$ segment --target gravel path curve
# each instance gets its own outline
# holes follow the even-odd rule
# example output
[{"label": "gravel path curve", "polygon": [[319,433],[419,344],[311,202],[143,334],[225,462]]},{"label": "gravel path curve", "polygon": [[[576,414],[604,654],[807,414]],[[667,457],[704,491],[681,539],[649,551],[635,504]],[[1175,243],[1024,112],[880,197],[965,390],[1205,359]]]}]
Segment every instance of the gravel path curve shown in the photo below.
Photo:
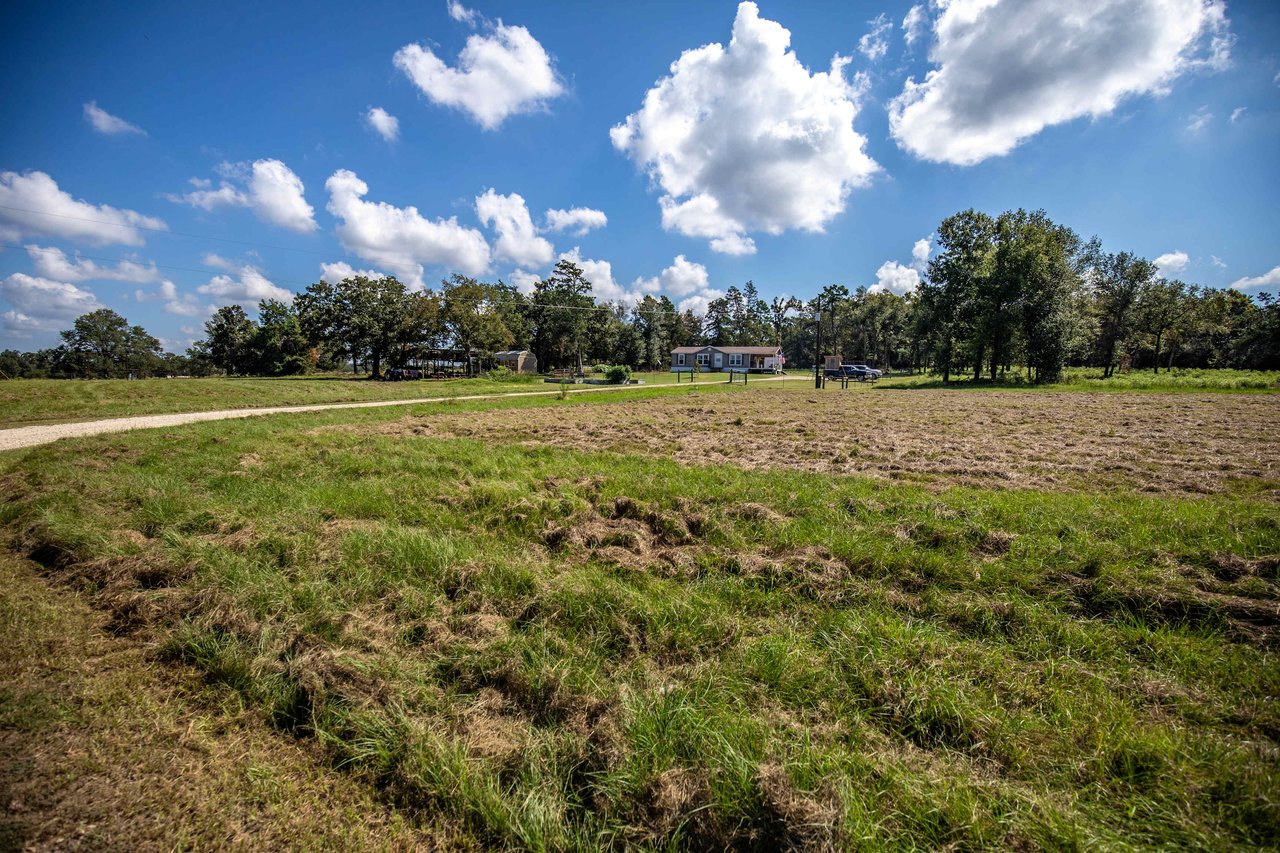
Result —
[{"label": "gravel path curve", "polygon": [[[170,427],[199,422],[278,414],[438,403],[456,400],[480,400],[536,396],[559,395],[561,389],[554,390],[381,401],[240,409],[138,416],[69,423],[20,427],[0,430],[0,452],[47,444],[63,438],[78,437],[148,428]],[[625,390],[636,390],[641,386],[591,386],[583,388],[569,388],[567,393],[590,393]],[[698,385],[645,386],[645,388],[681,389],[690,390]],[[772,378],[762,377],[754,381],[783,381],[805,377],[785,376]]]}]

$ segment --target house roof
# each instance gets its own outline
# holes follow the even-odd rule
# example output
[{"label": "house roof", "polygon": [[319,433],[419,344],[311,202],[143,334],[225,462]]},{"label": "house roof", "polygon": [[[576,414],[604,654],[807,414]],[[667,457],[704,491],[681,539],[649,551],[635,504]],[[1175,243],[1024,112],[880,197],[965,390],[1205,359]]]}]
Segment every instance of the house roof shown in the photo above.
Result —
[{"label": "house roof", "polygon": [[529,350],[513,350],[509,351],[501,351],[493,353],[495,357],[516,357],[522,354],[529,354]]},{"label": "house roof", "polygon": [[781,348],[774,346],[685,346],[672,349],[672,354],[678,354],[683,353],[688,354],[711,350],[717,351],[728,354],[743,354],[772,356],[777,354]]}]

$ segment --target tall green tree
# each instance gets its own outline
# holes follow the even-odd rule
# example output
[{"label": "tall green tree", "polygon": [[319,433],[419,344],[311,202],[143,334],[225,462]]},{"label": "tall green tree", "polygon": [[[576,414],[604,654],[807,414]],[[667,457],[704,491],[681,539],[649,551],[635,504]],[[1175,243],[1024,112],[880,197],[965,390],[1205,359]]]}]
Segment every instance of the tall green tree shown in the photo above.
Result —
[{"label": "tall green tree", "polygon": [[560,260],[556,265],[551,275],[536,283],[531,300],[531,312],[535,327],[535,351],[541,365],[550,368],[581,364],[584,339],[596,305],[592,295],[592,285],[580,267],[568,260]]},{"label": "tall green tree", "polygon": [[252,339],[253,360],[255,372],[273,376],[302,374],[310,368],[309,353],[312,346],[302,332],[299,318],[291,306],[279,300],[270,299],[259,302],[259,320]]},{"label": "tall green tree", "polygon": [[341,282],[330,283],[324,279],[309,286],[293,300],[293,307],[298,317],[302,333],[313,346],[324,347],[333,354],[350,359],[353,373],[357,371],[360,355],[355,326],[344,309],[340,292]]},{"label": "tall green tree", "polygon": [[352,360],[353,371],[361,361],[369,365],[372,376],[380,376],[383,361],[400,347],[405,316],[410,307],[409,296],[403,284],[393,277],[371,278],[358,275],[333,284],[323,280],[310,286],[294,300],[302,332],[312,343],[325,343],[346,352]]},{"label": "tall green tree", "polygon": [[996,245],[990,290],[997,295],[988,299],[989,304],[994,303],[995,316],[987,320],[987,329],[992,330],[991,379],[996,379],[997,369],[1009,362],[1016,335],[1020,338],[1023,360],[1038,384],[1060,380],[1066,360],[1072,298],[1080,283],[1075,262],[1081,242],[1071,229],[1056,224],[1042,211],[1030,212],[1019,210],[1002,214],[997,221]]},{"label": "tall green tree", "polygon": [[469,365],[471,356],[475,351],[490,352],[501,350],[510,346],[514,340],[512,332],[505,324],[499,302],[503,294],[493,286],[459,274],[455,274],[443,283],[442,296],[442,317],[444,326],[457,348],[466,351]]},{"label": "tall green tree", "polygon": [[372,376],[380,378],[382,364],[387,355],[395,350],[403,332],[404,319],[408,306],[408,295],[403,284],[392,276],[375,279],[359,276],[345,280],[339,285],[340,304],[347,313],[353,339],[369,361]]},{"label": "tall green tree", "polygon": [[1152,361],[1153,373],[1158,375],[1160,366],[1161,346],[1166,334],[1190,316],[1197,306],[1198,287],[1189,287],[1181,281],[1158,279],[1149,283],[1139,295],[1135,311],[1137,326],[1152,338],[1153,348]]},{"label": "tall green tree", "polygon": [[139,326],[130,326],[126,319],[113,310],[104,308],[82,315],[74,321],[73,327],[60,333],[63,343],[61,356],[68,373],[88,378],[122,378],[133,372],[146,376],[162,365],[160,342]]},{"label": "tall green tree", "polygon": [[253,347],[257,327],[239,304],[220,307],[205,324],[205,347],[210,364],[228,374],[248,374],[254,372],[258,366]]},{"label": "tall green tree", "polygon": [[1098,362],[1104,369],[1104,377],[1110,377],[1116,368],[1119,348],[1129,334],[1135,311],[1144,291],[1156,280],[1157,270],[1154,264],[1129,252],[1109,253],[1103,251],[1095,237],[1088,249],[1088,282],[1092,292],[1099,325],[1096,348]]},{"label": "tall green tree", "polygon": [[927,281],[920,286],[921,299],[925,302],[944,383],[949,382],[959,347],[966,346],[980,372],[984,347],[972,340],[977,304],[976,293],[985,283],[989,275],[994,245],[996,222],[985,213],[970,209],[947,218],[939,226],[936,244],[939,253],[929,262]]},{"label": "tall green tree", "polygon": [[639,339],[639,356],[635,365],[650,370],[660,369],[668,364],[670,352],[673,348],[674,328],[678,321],[678,314],[673,303],[665,295],[657,298],[647,294],[633,307],[631,325]]}]

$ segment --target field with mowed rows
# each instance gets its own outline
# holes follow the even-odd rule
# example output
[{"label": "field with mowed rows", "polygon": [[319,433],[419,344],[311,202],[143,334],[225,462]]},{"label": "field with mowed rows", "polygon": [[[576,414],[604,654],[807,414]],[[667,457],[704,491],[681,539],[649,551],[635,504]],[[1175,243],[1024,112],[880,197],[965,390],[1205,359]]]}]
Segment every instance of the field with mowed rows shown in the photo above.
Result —
[{"label": "field with mowed rows", "polygon": [[0,656],[0,840],[15,845],[169,848],[248,844],[537,849],[1257,849],[1280,846],[1280,395],[850,388],[757,384],[421,404],[400,408],[285,415],[73,440],[0,456],[4,646]]}]

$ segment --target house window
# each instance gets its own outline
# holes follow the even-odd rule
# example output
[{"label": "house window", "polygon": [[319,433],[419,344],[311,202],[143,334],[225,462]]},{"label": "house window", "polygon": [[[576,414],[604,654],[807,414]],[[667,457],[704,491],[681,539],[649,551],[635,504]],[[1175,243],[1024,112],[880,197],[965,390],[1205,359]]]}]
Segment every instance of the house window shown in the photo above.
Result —
[{"label": "house window", "polygon": [[709,360],[708,353],[704,352],[697,353],[697,363],[700,365],[706,365]]},{"label": "house window", "polygon": [[742,366],[742,361],[743,355],[740,353],[734,353],[729,355],[729,366],[734,367],[738,367]]},{"label": "house window", "polygon": [[685,361],[685,354],[680,352],[677,356],[677,366],[684,366],[686,362]]}]

